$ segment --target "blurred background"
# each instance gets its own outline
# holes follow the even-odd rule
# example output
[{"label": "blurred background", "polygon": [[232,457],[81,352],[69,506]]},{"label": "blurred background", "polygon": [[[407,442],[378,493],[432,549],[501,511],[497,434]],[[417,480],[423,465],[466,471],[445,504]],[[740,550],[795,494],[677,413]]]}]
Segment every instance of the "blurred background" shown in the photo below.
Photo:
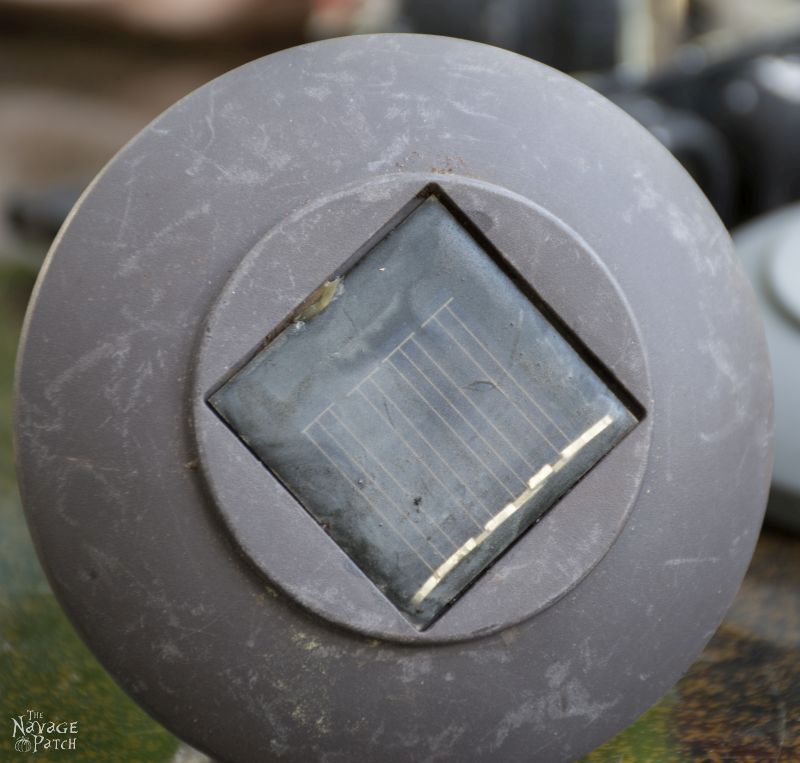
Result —
[{"label": "blurred background", "polygon": [[[724,624],[689,672],[663,700],[626,731],[588,757],[588,761],[800,761],[800,179],[800,0],[0,0],[0,717],[7,718],[35,707],[51,719],[80,720],[79,748],[71,760],[134,761],[203,761],[137,708],[108,677],[80,641],[55,602],[33,552],[15,486],[10,425],[14,356],[27,300],[48,247],[83,188],[122,145],[164,109],[196,87],[242,63],[303,41],[364,32],[408,31],[464,37],[511,49],[578,77],[616,102],[656,136],[694,176],[731,232],[761,305],[773,360],[776,397],[776,468],[767,522],[746,580]],[[0,733],[0,759],[15,759],[10,733]]]}]

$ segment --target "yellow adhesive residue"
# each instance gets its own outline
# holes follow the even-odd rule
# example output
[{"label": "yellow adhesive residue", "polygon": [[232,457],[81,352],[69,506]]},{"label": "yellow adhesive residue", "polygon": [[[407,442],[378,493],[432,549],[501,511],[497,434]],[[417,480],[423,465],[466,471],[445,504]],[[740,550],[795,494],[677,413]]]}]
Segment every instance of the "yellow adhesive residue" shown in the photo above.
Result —
[{"label": "yellow adhesive residue", "polygon": [[340,276],[331,281],[327,281],[312,293],[298,312],[294,319],[295,322],[304,322],[309,320],[324,311],[335,297],[342,280]]}]

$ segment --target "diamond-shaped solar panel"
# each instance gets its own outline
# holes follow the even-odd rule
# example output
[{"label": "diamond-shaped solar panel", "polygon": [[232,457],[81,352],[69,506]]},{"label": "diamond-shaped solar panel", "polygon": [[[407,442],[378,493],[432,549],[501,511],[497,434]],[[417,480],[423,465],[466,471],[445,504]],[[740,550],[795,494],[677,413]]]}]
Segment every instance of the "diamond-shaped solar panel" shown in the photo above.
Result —
[{"label": "diamond-shaped solar panel", "polygon": [[509,276],[496,254],[475,238],[440,199],[431,195],[339,278],[321,286],[280,333],[208,398],[213,408],[376,585],[418,628],[425,628],[495,560],[637,424],[637,417],[603,379],[607,372],[594,368]]}]

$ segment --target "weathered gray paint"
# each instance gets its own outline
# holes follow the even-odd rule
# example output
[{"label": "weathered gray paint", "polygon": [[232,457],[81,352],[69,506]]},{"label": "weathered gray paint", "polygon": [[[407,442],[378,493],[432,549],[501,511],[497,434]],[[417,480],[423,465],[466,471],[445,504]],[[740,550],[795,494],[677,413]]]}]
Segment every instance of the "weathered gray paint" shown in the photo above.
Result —
[{"label": "weathered gray paint", "polygon": [[[212,82],[167,111],[121,152],[87,191],[52,249],[29,312],[18,371],[16,433],[20,484],[34,539],[57,596],[102,663],[140,703],[178,735],[223,760],[568,760],[584,753],[629,723],[673,683],[714,631],[739,585],[757,536],[770,472],[770,386],[764,341],[749,288],[732,255],[728,236],[698,188],[654,139],[604,99],[559,73],[498,49],[441,38],[375,35],[296,48],[250,64]],[[566,322],[645,406],[643,422],[430,630],[406,644],[389,616],[340,628],[315,601],[325,586],[355,572],[332,552],[314,557],[303,543],[312,520],[303,511],[287,512],[286,533],[299,541],[281,548],[275,587],[258,570],[262,542],[252,506],[290,508],[277,486],[254,495],[250,476],[267,473],[198,399],[241,359],[241,349],[285,316],[327,276],[340,253],[364,243],[362,219],[376,231],[403,195],[437,181],[501,249],[517,252],[515,264]],[[562,561],[556,576],[514,576],[531,537]],[[582,511],[613,518],[587,535]],[[312,591],[290,591],[293,565],[301,570]],[[468,602],[487,601],[500,600],[490,620]],[[322,235],[330,248],[312,258],[305,247]],[[229,356],[207,352],[231,337]],[[351,616],[376,611],[365,597]],[[557,263],[547,246],[548,232],[557,236]],[[386,632],[386,640],[372,639],[357,630]],[[253,529],[233,540],[237,521]]]}]

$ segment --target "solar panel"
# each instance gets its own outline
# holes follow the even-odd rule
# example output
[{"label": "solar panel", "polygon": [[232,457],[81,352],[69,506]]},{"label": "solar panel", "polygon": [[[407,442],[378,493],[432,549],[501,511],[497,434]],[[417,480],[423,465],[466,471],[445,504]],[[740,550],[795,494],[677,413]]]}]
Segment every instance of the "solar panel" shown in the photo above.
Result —
[{"label": "solar panel", "polygon": [[276,335],[208,398],[211,406],[397,608],[420,630],[427,627],[506,549],[537,520],[637,424],[636,405],[529,290],[519,289],[515,275],[450,202],[431,194],[342,274],[322,284]]}]

